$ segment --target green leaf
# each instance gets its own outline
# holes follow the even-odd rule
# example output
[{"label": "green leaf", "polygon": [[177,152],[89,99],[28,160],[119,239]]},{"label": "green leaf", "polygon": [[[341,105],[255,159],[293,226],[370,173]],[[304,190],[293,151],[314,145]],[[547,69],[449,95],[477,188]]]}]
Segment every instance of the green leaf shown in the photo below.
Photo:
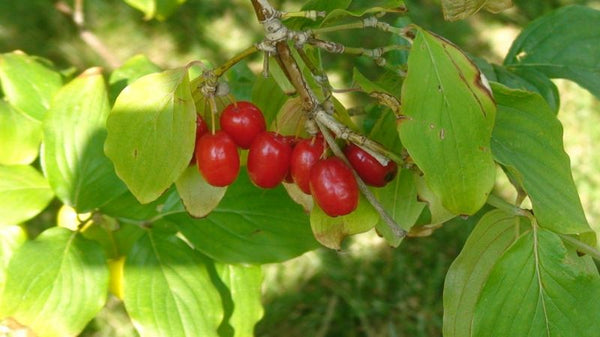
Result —
[{"label": "green leaf", "polygon": [[161,71],[160,67],[155,64],[144,55],[140,54],[141,55],[136,55],[130,58],[123,64],[112,72],[109,79],[109,95],[111,103],[115,101],[120,92],[128,85],[142,76]]},{"label": "green leaf", "polygon": [[29,327],[40,336],[73,336],[78,334],[103,306],[106,300],[109,276],[108,267],[101,247],[94,242],[85,239],[78,233],[59,227],[54,227],[45,231],[37,238],[24,244],[14,253],[8,268],[5,288],[0,301],[0,317],[11,317],[21,324]]},{"label": "green leaf", "polygon": [[568,251],[558,235],[550,231],[535,228],[524,235],[511,246],[497,262],[493,268],[477,303],[474,315],[473,337],[516,336],[569,336],[588,337],[596,336],[600,328],[600,322],[597,318],[600,314],[600,277],[590,257],[578,257],[574,250]]},{"label": "green leaf", "polygon": [[[321,11],[328,13],[336,9],[345,9],[351,4],[352,0],[330,0],[326,1],[318,0],[309,0],[302,6],[301,10],[306,11],[310,10]],[[286,26],[292,29],[299,30],[308,27],[314,27],[319,26],[319,22],[323,20],[315,21],[305,18],[292,18],[285,21]]]},{"label": "green leaf", "polygon": [[156,231],[149,231],[137,241],[127,256],[124,268],[124,304],[135,327],[142,337],[153,336],[217,336],[217,329],[223,317],[223,311],[219,294],[212,283],[203,257],[174,235]]},{"label": "green leaf", "polygon": [[508,8],[512,7],[512,0],[442,0],[442,7],[445,20],[454,21],[464,19],[476,13],[483,8],[493,13],[498,13]]},{"label": "green leaf", "polygon": [[513,43],[503,63],[510,68],[528,68],[537,70],[552,78],[565,78],[576,82],[600,99],[600,64],[598,60],[600,56],[600,25],[587,23],[600,22],[600,11],[585,6],[570,6],[558,9],[543,16],[530,23],[521,33]]},{"label": "green leaf", "polygon": [[288,96],[283,91],[272,75],[266,78],[262,76],[258,76],[252,89],[252,102],[261,109],[265,118],[267,125],[268,125],[272,122],[282,106],[288,100]]},{"label": "green leaf", "polygon": [[227,191],[227,187],[216,187],[211,185],[206,182],[198,170],[198,166],[194,165],[188,167],[175,183],[178,193],[181,198],[187,212],[194,217],[200,218],[209,214],[219,203]]},{"label": "green leaf", "polygon": [[187,0],[123,0],[130,6],[139,10],[145,14],[144,19],[148,20],[154,18],[163,21],[177,10],[179,6]]},{"label": "green leaf", "polygon": [[535,93],[509,89],[499,84],[491,83],[498,106],[497,118],[492,140],[492,151],[497,161],[516,174],[531,199],[534,212],[541,226],[560,233],[571,234],[587,232],[591,230],[588,224],[571,174],[570,161],[564,150],[562,126],[559,121],[543,99]]},{"label": "green leaf", "polygon": [[162,210],[167,200],[171,195],[176,193],[174,189],[165,193],[159,198],[148,204],[142,204],[128,191],[122,194],[108,203],[100,207],[100,211],[104,214],[126,221],[131,221],[138,222],[141,220],[147,220],[159,214]]},{"label": "green leaf", "polygon": [[19,226],[13,225],[11,226],[4,226],[0,227],[0,293],[2,293],[6,276],[6,270],[10,260],[15,251],[27,240],[27,234],[23,228]]},{"label": "green leaf", "polygon": [[45,114],[49,107],[53,95],[62,85],[62,79],[59,73],[49,66],[47,61],[35,57],[29,56],[20,51],[16,51],[11,53],[0,54],[0,84],[8,102],[25,114],[38,121],[42,121]]},{"label": "green leaf", "polygon": [[228,263],[251,263],[255,264],[279,262],[295,257],[318,246],[310,230],[308,218],[301,206],[293,202],[281,186],[267,190],[258,189],[250,181],[244,169],[240,174],[236,182],[229,186],[225,196],[217,207],[207,217],[200,219],[192,219],[186,212],[165,217],[177,224],[179,229],[194,247],[215,260]]},{"label": "green leaf", "polygon": [[510,70],[502,66],[494,65],[493,66],[496,78],[494,81],[499,82],[511,88],[525,90],[540,94],[546,101],[555,114],[558,113],[560,106],[560,98],[558,90],[555,84],[544,74],[534,69],[524,68],[518,68]]},{"label": "green leaf", "polygon": [[59,90],[54,97],[51,107],[46,116],[44,123],[44,148],[42,156],[42,163],[46,177],[56,194],[63,202],[72,206],[80,213],[86,212],[100,206],[124,192],[125,187],[115,174],[111,163],[103,152],[103,145],[106,138],[105,122],[110,110],[104,80],[99,68],[91,68],[86,71]]},{"label": "green leaf", "polygon": [[348,236],[368,231],[375,227],[379,219],[379,215],[361,193],[357,208],[352,213],[342,216],[334,217],[330,217],[321,210],[316,203],[310,213],[310,223],[315,238],[323,245],[332,249],[341,249],[341,242]]},{"label": "green leaf", "polygon": [[218,275],[220,279],[228,289],[230,294],[233,306],[233,311],[228,320],[229,325],[234,329],[234,333],[229,335],[233,337],[239,337],[254,336],[254,325],[261,319],[264,313],[261,301],[261,289],[263,276],[261,267],[256,265],[252,266],[235,265],[227,264],[215,264]]},{"label": "green leaf", "polygon": [[44,178],[37,170],[30,166],[0,166],[0,224],[18,224],[35,216],[43,210],[52,199],[54,195],[47,182]]},{"label": "green leaf", "polygon": [[113,161],[117,173],[141,203],[148,203],[158,198],[181,174],[188,166],[194,147],[196,114],[186,68],[178,68],[141,77],[124,89],[118,97],[107,121],[108,134],[105,145],[105,153]]},{"label": "green leaf", "polygon": [[[402,169],[397,177],[384,187],[377,190],[378,199],[383,207],[400,226],[408,232],[418,219],[426,204],[417,200],[417,188],[414,175],[411,171]],[[402,239],[397,238],[384,221],[380,220],[376,226],[377,232],[384,237],[391,246],[396,247],[401,243]]]},{"label": "green leaf", "polygon": [[389,13],[403,13],[408,12],[403,0],[386,0],[364,1],[358,1],[354,0],[348,7],[336,8],[330,11],[322,22],[320,26],[327,26],[344,17],[360,17],[368,14]]},{"label": "green leaf", "polygon": [[446,41],[423,30],[419,29],[413,44],[408,61],[408,72],[402,88],[402,101],[405,118],[397,127],[403,144],[417,165],[423,172],[428,186],[441,200],[446,209],[456,214],[473,214],[483,206],[495,181],[495,167],[489,144],[493,127],[496,109],[490,92],[475,65],[458,49]]},{"label": "green leaf", "polygon": [[37,158],[42,137],[42,130],[41,123],[27,116],[13,108],[9,104],[0,99],[0,165],[24,165],[29,164]]},{"label": "green leaf", "polygon": [[519,222],[519,218],[499,210],[494,210],[485,214],[480,220],[469,236],[461,252],[451,265],[446,276],[443,294],[444,306],[443,336],[448,337],[456,337],[471,336],[472,321],[478,298],[495,264],[501,257],[507,249],[517,238],[517,226]]},{"label": "green leaf", "polygon": [[416,177],[417,192],[419,199],[423,201],[427,204],[430,215],[430,225],[440,225],[449,220],[455,217],[456,215],[449,211],[443,206],[441,201],[428,187],[423,177]]}]

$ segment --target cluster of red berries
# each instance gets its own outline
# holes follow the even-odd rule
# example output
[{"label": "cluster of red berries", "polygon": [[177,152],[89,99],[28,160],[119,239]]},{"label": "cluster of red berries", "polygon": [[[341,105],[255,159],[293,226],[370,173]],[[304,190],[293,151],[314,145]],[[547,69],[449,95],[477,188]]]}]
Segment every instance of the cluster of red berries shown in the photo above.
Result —
[{"label": "cluster of red berries", "polygon": [[[351,168],[342,160],[334,156],[327,158],[326,143],[321,135],[305,139],[282,135],[266,130],[265,120],[260,109],[251,103],[242,101],[228,105],[222,112],[220,118],[221,129],[212,135],[202,117],[197,118],[195,158],[199,171],[207,182],[214,186],[227,186],[235,180],[241,166],[237,147],[248,150],[247,168],[251,181],[257,186],[263,188],[273,188],[283,181],[294,182],[305,194],[311,194],[321,209],[329,216],[347,215],[357,207],[359,196],[359,189]],[[357,145],[349,144],[345,149],[345,154],[349,162],[366,184],[379,187],[383,186],[394,178],[397,172],[397,165],[391,161],[385,166],[381,164],[372,156]]]}]

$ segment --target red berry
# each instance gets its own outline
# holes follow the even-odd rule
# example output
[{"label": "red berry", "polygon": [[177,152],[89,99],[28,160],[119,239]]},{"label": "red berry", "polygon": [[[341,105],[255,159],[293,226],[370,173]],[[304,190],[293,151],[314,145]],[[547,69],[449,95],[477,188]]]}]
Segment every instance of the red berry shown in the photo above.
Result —
[{"label": "red berry", "polygon": [[349,214],[357,207],[359,198],[358,189],[358,185],[350,168],[340,159],[336,157],[331,157],[327,159],[318,161],[310,170],[309,183],[311,192],[316,202],[323,211],[328,215],[332,217]]},{"label": "red berry", "polygon": [[241,101],[234,104],[228,105],[223,111],[220,117],[220,121],[221,129],[229,134],[237,145],[244,149],[248,149],[257,135],[266,130],[266,122],[260,109],[250,102]]},{"label": "red berry", "polygon": [[240,166],[239,156],[236,145],[229,135],[222,131],[218,131],[214,134],[206,134],[199,139],[196,145],[196,159],[199,171],[207,182],[212,185],[220,187],[230,185],[236,178],[239,172]]},{"label": "red berry", "polygon": [[299,142],[295,147],[292,153],[290,164],[290,170],[293,180],[304,193],[310,194],[309,177],[310,170],[314,164],[318,162],[323,154],[325,147],[323,137],[315,137],[311,139],[305,139]]},{"label": "red berry", "polygon": [[206,123],[203,118],[199,115],[197,115],[196,124],[196,128],[195,145],[193,154],[191,159],[190,164],[191,165],[195,164],[196,160],[195,158],[196,148],[198,141],[202,136],[208,132],[208,127]]},{"label": "red berry", "polygon": [[383,187],[395,177],[397,173],[397,164],[390,160],[385,167],[370,154],[358,146],[352,143],[350,143],[344,150],[346,157],[352,166],[367,185],[379,187]]},{"label": "red berry", "polygon": [[[293,150],[297,144],[301,139],[295,136],[287,135],[283,137],[286,139],[285,140],[289,143],[292,148],[292,152],[293,154]],[[287,183],[293,183],[293,180],[291,172],[291,165],[289,170],[284,180]]]},{"label": "red berry", "polygon": [[274,187],[282,181],[288,173],[292,148],[288,141],[286,141],[284,136],[271,132],[266,131],[259,134],[252,143],[249,149],[247,163],[247,167],[250,179],[253,183],[259,187],[266,188]]}]

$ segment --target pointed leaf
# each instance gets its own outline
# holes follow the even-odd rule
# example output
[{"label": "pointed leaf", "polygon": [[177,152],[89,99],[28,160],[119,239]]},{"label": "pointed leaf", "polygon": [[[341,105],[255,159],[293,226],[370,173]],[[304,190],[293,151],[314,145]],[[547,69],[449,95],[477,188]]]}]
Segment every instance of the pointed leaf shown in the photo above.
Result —
[{"label": "pointed leaf", "polygon": [[105,125],[109,110],[108,99],[103,77],[99,68],[90,68],[59,90],[52,101],[52,105],[44,121],[44,149],[42,157],[44,171],[54,191],[63,202],[72,206],[80,213],[86,212],[100,206],[124,192],[125,187],[115,174],[111,163],[103,152],[103,146],[106,135]]},{"label": "pointed leaf", "polygon": [[600,277],[589,256],[579,257],[574,250],[568,251],[558,235],[547,230],[535,228],[515,242],[495,264],[478,300],[474,314],[473,337],[484,336],[488,337],[503,336],[568,336],[589,337],[596,336],[600,328],[600,322],[597,318],[600,313]]},{"label": "pointed leaf", "polygon": [[252,263],[257,264],[283,261],[299,255],[318,246],[312,235],[309,225],[308,218],[301,206],[293,202],[281,186],[267,190],[258,189],[250,181],[244,169],[234,184],[230,185],[225,196],[218,206],[207,217],[200,219],[192,219],[186,212],[165,217],[175,223],[186,238],[197,249],[215,260],[230,263]]},{"label": "pointed leaf", "polygon": [[175,183],[177,188],[177,192],[181,198],[187,212],[194,217],[200,218],[209,214],[219,203],[225,194],[227,187],[216,187],[211,185],[206,182],[198,170],[197,166],[193,165],[188,167]]},{"label": "pointed leaf", "polygon": [[485,214],[480,220],[469,236],[461,252],[451,265],[446,276],[443,293],[444,299],[444,317],[443,336],[448,337],[454,337],[471,336],[472,322],[476,303],[494,265],[507,249],[517,238],[517,226],[520,222],[519,218],[499,210],[494,210]]},{"label": "pointed leaf", "polygon": [[33,241],[26,242],[14,254],[9,264],[4,292],[0,298],[0,317],[11,317],[23,325],[27,326],[41,336],[77,336],[104,305],[108,289],[108,267],[101,247],[94,242],[85,239],[78,233],[59,227],[54,227],[45,231]]},{"label": "pointed leaf", "polygon": [[513,6],[511,0],[442,0],[442,7],[445,20],[454,21],[464,19],[476,13],[483,8],[493,13],[497,13]]},{"label": "pointed leaf", "polygon": [[2,293],[6,276],[6,270],[10,260],[15,251],[27,240],[27,234],[23,228],[24,227],[13,225],[11,226],[4,226],[0,227],[0,293]]},{"label": "pointed leaf", "polygon": [[368,231],[375,227],[379,219],[379,215],[377,212],[361,194],[357,208],[351,213],[346,215],[335,217],[329,217],[315,204],[310,214],[310,222],[315,238],[323,245],[332,249],[341,249],[341,242],[348,236]]},{"label": "pointed leaf", "polygon": [[193,152],[195,139],[195,122],[196,116],[186,68],[179,68],[141,77],[123,90],[117,99],[107,122],[108,134],[105,145],[105,153],[113,161],[117,173],[141,203],[148,203],[158,198],[186,169]]},{"label": "pointed leaf", "polygon": [[121,91],[127,86],[142,76],[161,71],[159,66],[150,61],[145,55],[140,54],[130,58],[118,68],[111,73],[109,80],[109,93],[110,101],[113,103]]},{"label": "pointed leaf", "polygon": [[11,53],[0,54],[0,83],[7,100],[15,107],[25,114],[38,121],[42,121],[45,114],[49,107],[53,95],[62,85],[62,79],[59,73],[50,67],[45,60],[41,60],[27,55],[20,51],[16,51]]},{"label": "pointed leaf", "polygon": [[543,16],[530,23],[521,33],[513,43],[503,63],[511,68],[532,68],[541,72],[552,78],[565,78],[576,82],[600,99],[600,65],[597,60],[600,56],[600,25],[587,23],[595,23],[600,21],[600,11],[585,6],[571,6],[558,9]]},{"label": "pointed leaf", "polygon": [[228,322],[234,330],[232,337],[245,337],[254,335],[254,326],[262,317],[264,313],[261,301],[261,289],[263,276],[262,271],[260,266],[249,266],[225,264],[216,264],[216,269],[219,277],[229,290],[233,304],[233,311],[229,318]]},{"label": "pointed leaf", "polygon": [[124,268],[124,304],[135,327],[142,337],[155,336],[217,336],[217,329],[222,319],[223,315],[219,294],[212,283],[205,264],[205,259],[174,235],[160,232],[149,231],[137,241],[127,256]]},{"label": "pointed leaf", "polygon": [[564,150],[562,126],[559,121],[543,99],[535,93],[509,89],[499,84],[493,83],[494,94],[498,104],[497,118],[492,141],[492,151],[497,161],[516,173],[532,202],[533,208],[540,225],[557,232],[569,234],[582,233],[591,230],[588,224],[571,174],[570,161]]},{"label": "pointed leaf", "polygon": [[35,216],[43,210],[52,199],[54,195],[47,182],[44,178],[37,170],[30,166],[0,166],[0,224],[18,224]]},{"label": "pointed leaf", "polygon": [[[417,200],[417,188],[414,175],[411,171],[403,169],[396,178],[384,187],[377,190],[377,196],[383,207],[396,222],[404,229],[408,231],[416,223],[426,204]],[[392,233],[388,225],[380,219],[376,226],[377,232],[384,237],[391,246],[397,247],[402,240]]]},{"label": "pointed leaf", "polygon": [[40,122],[25,115],[12,107],[4,101],[0,99],[0,165],[24,165],[29,164],[37,158],[42,137],[42,128]]},{"label": "pointed leaf", "polygon": [[398,131],[403,144],[415,162],[424,173],[427,184],[448,210],[456,214],[473,214],[483,206],[495,181],[495,167],[489,145],[495,114],[495,106],[490,92],[486,86],[486,81],[476,67],[459,49],[447,42],[419,28],[411,50],[408,62],[408,72],[402,88],[402,99],[403,109],[406,119],[399,124]]}]

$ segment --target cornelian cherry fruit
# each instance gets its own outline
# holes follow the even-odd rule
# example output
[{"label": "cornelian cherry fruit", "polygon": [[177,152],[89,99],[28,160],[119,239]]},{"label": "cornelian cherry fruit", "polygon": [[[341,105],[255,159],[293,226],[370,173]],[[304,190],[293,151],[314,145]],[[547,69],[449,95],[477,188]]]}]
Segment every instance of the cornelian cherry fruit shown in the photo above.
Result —
[{"label": "cornelian cherry fruit", "polygon": [[[294,149],[297,144],[301,139],[295,136],[287,135],[283,137],[285,138],[285,140],[289,143],[292,148],[292,154]],[[291,166],[290,169],[286,175],[286,176],[283,181],[287,183],[292,183],[294,182],[291,174]]]},{"label": "cornelian cherry fruit", "polygon": [[196,151],[196,146],[198,142],[199,138],[200,138],[205,134],[208,132],[208,127],[206,123],[203,118],[199,115],[197,115],[196,122],[196,128],[195,145],[193,154],[190,162],[190,166],[196,163],[195,155]]},{"label": "cornelian cherry fruit", "polygon": [[293,149],[290,162],[290,170],[293,180],[304,193],[310,194],[309,177],[310,170],[314,164],[318,162],[322,156],[325,148],[323,137],[315,137],[310,139],[305,139],[299,142]]},{"label": "cornelian cherry fruit", "polygon": [[196,161],[200,172],[206,181],[211,185],[221,187],[229,185],[235,180],[239,172],[240,166],[240,160],[236,145],[229,135],[223,131],[218,131],[214,134],[208,133],[199,138],[196,145]]},{"label": "cornelian cherry fruit", "polygon": [[349,167],[340,159],[336,157],[332,157],[319,161],[311,168],[309,176],[309,186],[314,199],[320,208],[329,216],[334,217],[348,214],[355,210],[358,204],[359,196],[358,185],[350,167]]},{"label": "cornelian cherry fruit", "polygon": [[370,154],[358,146],[352,143],[351,143],[345,148],[344,152],[348,160],[357,173],[367,185],[378,187],[382,187],[392,180],[393,180],[397,173],[398,168],[396,163],[390,160],[386,166],[383,165]]},{"label": "cornelian cherry fruit", "polygon": [[249,149],[247,161],[247,167],[250,179],[256,186],[264,188],[272,188],[281,183],[288,173],[292,148],[288,140],[283,136],[273,132],[265,131],[256,136]]},{"label": "cornelian cherry fruit", "polygon": [[221,114],[220,121],[221,129],[230,135],[234,142],[240,147],[244,149],[248,149],[257,135],[266,130],[266,123],[263,115],[260,109],[252,103],[244,101],[240,101],[236,103],[228,105]]}]

